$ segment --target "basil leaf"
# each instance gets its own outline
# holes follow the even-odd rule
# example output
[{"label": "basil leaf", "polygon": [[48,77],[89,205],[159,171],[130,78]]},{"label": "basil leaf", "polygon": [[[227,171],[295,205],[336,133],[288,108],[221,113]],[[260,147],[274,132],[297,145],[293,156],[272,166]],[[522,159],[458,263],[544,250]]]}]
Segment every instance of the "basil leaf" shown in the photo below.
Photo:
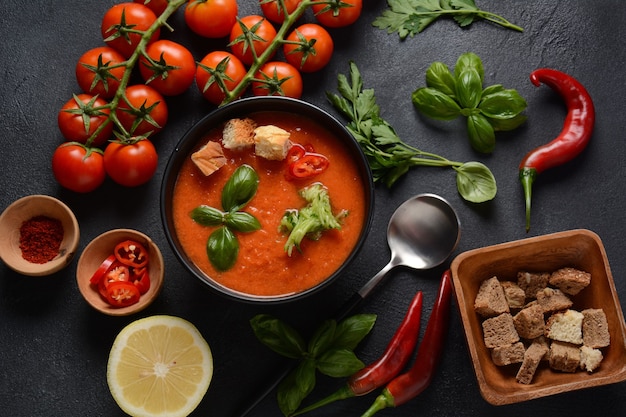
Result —
[{"label": "basil leaf", "polygon": [[478,114],[471,114],[467,120],[467,126],[470,143],[473,149],[479,152],[486,153],[492,153],[495,147],[495,131],[485,116]]},{"label": "basil leaf", "polygon": [[298,359],[304,356],[306,352],[306,345],[304,340],[296,330],[282,321],[267,314],[259,314],[251,319],[250,323],[255,334],[258,340],[275,352],[283,356],[293,359]]},{"label": "basil leaf", "polygon": [[505,119],[495,119],[487,117],[487,118],[494,129],[494,131],[509,131],[514,129],[518,127],[522,124],[527,120],[527,116],[523,114],[519,114],[511,118]]},{"label": "basil leaf", "polygon": [[309,342],[308,348],[308,352],[311,357],[314,358],[328,350],[334,340],[337,324],[335,320],[326,320],[318,327]]},{"label": "basil leaf", "polygon": [[436,89],[451,97],[455,97],[455,79],[448,67],[448,66],[441,62],[433,62],[426,71],[426,83],[428,87]]},{"label": "basil leaf", "polygon": [[191,218],[197,223],[204,226],[216,226],[221,225],[224,221],[224,213],[219,210],[209,206],[202,205],[192,210],[190,214]]},{"label": "basil leaf", "polygon": [[478,106],[482,114],[488,117],[496,119],[508,119],[516,116],[526,109],[527,105],[526,101],[519,94],[515,89],[509,89],[492,93],[482,97],[480,104]]},{"label": "basil leaf", "polygon": [[250,232],[258,230],[261,228],[261,225],[257,218],[250,214],[246,212],[230,212],[225,215],[224,220],[226,225],[232,229],[239,232]]},{"label": "basil leaf", "polygon": [[500,84],[495,84],[484,88],[482,95],[483,98],[491,94],[496,93],[502,91],[504,91],[504,87]]},{"label": "basil leaf", "polygon": [[473,68],[466,68],[456,76],[456,97],[461,107],[472,109],[477,107],[480,102],[482,95],[482,81],[477,70]]},{"label": "basil leaf", "polygon": [[468,162],[458,167],[453,167],[457,173],[456,179],[457,187],[460,194],[465,200],[476,203],[482,203],[493,199],[497,192],[497,187],[495,178],[491,172],[484,164],[477,162]]},{"label": "basil leaf", "polygon": [[239,244],[237,238],[229,228],[221,226],[210,234],[207,244],[207,253],[210,261],[217,270],[221,271],[225,271],[231,268],[235,263],[239,250]]},{"label": "basil leaf", "polygon": [[457,79],[461,73],[467,69],[473,69],[477,71],[481,82],[481,85],[484,80],[484,70],[482,62],[480,58],[476,54],[469,52],[470,53],[465,53],[459,56],[455,65],[454,72]]},{"label": "basil leaf", "polygon": [[351,375],[363,368],[365,366],[363,362],[357,358],[353,351],[346,349],[331,349],[323,354],[321,357],[316,360],[317,369],[323,374],[332,377],[346,377]]},{"label": "basil leaf", "polygon": [[333,348],[342,349],[354,350],[358,344],[362,341],[364,337],[368,335],[376,322],[377,316],[373,314],[358,314],[348,317],[340,322],[339,322],[335,331],[335,338],[332,345]]},{"label": "basil leaf", "polygon": [[250,165],[242,165],[236,169],[225,185],[222,192],[222,206],[225,211],[237,211],[246,205],[254,196],[258,187],[259,178],[255,170]]},{"label": "basil leaf", "polygon": [[279,407],[282,413],[286,416],[291,416],[299,407],[302,401],[311,393],[314,388],[316,383],[315,362],[310,359],[305,359],[292,371],[282,380],[277,389],[277,398]]},{"label": "basil leaf", "polygon": [[412,102],[417,109],[425,115],[434,119],[443,120],[451,120],[459,116],[461,109],[457,103],[449,96],[433,88],[420,88],[413,92],[412,97]]}]

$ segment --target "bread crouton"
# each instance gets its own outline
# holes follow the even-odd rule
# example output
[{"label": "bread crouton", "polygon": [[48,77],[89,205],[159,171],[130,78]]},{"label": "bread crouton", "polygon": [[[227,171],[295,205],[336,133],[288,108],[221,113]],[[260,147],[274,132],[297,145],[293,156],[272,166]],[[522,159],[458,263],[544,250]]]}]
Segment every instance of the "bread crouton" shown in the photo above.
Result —
[{"label": "bread crouton", "polygon": [[549,364],[552,369],[559,371],[574,373],[580,366],[581,351],[579,347],[565,342],[557,341],[553,341],[550,346],[549,360]]},{"label": "bread crouton", "polygon": [[607,319],[605,313],[602,309],[586,309],[582,311],[583,317],[582,327],[583,339],[583,344],[591,348],[599,348],[609,346],[610,342],[610,337]]},{"label": "bread crouton", "polygon": [[522,271],[517,273],[517,283],[520,288],[525,292],[527,298],[531,299],[535,298],[538,291],[542,290],[547,287],[548,281],[551,273],[534,273]]},{"label": "bread crouton", "polygon": [[504,366],[516,363],[523,362],[524,354],[526,350],[522,342],[518,342],[513,344],[504,346],[499,346],[492,349],[491,353],[491,357],[495,365],[500,366]]},{"label": "bread crouton", "polygon": [[547,353],[549,349],[547,345],[540,340],[532,343],[525,352],[522,364],[516,375],[517,382],[527,385],[531,383],[533,378],[540,363]]},{"label": "bread crouton", "polygon": [[510,313],[504,313],[495,317],[489,318],[482,322],[484,340],[487,348],[492,348],[510,345],[519,341],[519,336],[516,331],[513,323],[513,319]]},{"label": "bread crouton", "polygon": [[519,309],[524,307],[526,298],[524,290],[521,289],[518,284],[511,281],[501,281],[502,288],[503,288],[506,299],[510,309]]},{"label": "bread crouton", "polygon": [[569,309],[564,312],[556,313],[549,317],[546,323],[545,334],[550,339],[569,343],[579,345],[583,344],[582,330],[583,314],[574,310]]},{"label": "bread crouton", "polygon": [[563,293],[570,295],[576,295],[590,284],[591,280],[591,274],[571,267],[566,267],[553,272],[549,279],[549,284],[560,289]]},{"label": "bread crouton", "polygon": [[229,120],[228,120],[224,126],[222,136],[222,143],[225,149],[240,150],[249,147],[254,146],[255,143],[254,138],[254,129],[258,126],[254,120],[247,118],[242,119],[238,118],[234,118]]},{"label": "bread crouton", "polygon": [[541,336],[544,334],[545,326],[543,310],[538,304],[533,304],[518,312],[514,317],[514,324],[519,336],[525,339],[533,339]]},{"label": "bread crouton", "polygon": [[480,315],[484,317],[493,317],[510,311],[503,289],[498,279],[495,276],[482,282],[475,300],[474,307],[475,311]]},{"label": "bread crouton", "polygon": [[573,304],[572,300],[566,295],[558,289],[546,288],[537,292],[536,296],[538,304],[543,308],[544,313],[550,313],[570,308]]},{"label": "bread crouton", "polygon": [[227,160],[224,155],[221,145],[217,142],[213,141],[209,141],[209,142],[191,155],[191,160],[205,176],[209,176],[226,164]]},{"label": "bread crouton", "polygon": [[600,365],[603,359],[603,354],[599,349],[595,349],[587,346],[582,346],[580,349],[580,368],[588,372],[592,372],[596,370]]},{"label": "bread crouton", "polygon": [[274,125],[258,126],[254,131],[255,152],[257,156],[259,156],[269,160],[284,160],[292,144],[290,140],[290,133]]}]

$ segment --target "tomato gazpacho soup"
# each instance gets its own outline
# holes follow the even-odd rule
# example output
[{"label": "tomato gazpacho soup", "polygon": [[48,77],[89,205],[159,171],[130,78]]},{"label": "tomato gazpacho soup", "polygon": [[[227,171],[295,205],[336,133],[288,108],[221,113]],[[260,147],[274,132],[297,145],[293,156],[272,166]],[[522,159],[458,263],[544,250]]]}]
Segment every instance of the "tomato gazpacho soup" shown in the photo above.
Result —
[{"label": "tomato gazpacho soup", "polygon": [[[364,179],[348,148],[325,128],[307,117],[282,111],[262,111],[245,116],[259,126],[274,126],[288,132],[291,146],[300,145],[326,157],[329,163],[322,172],[302,178],[296,178],[289,174],[288,160],[273,160],[260,157],[253,146],[237,149],[223,148],[223,166],[206,176],[188,156],[182,165],[173,191],[173,222],[177,237],[183,250],[196,266],[212,279],[228,289],[255,296],[276,296],[294,294],[311,288],[322,282],[342,265],[357,244],[366,221],[367,207]],[[190,214],[196,208],[204,205],[222,210],[222,190],[234,172],[243,165],[251,166],[259,176],[258,188],[252,199],[240,210],[254,216],[261,224],[260,229],[250,232],[234,232],[239,245],[239,251],[233,266],[226,270],[216,270],[207,253],[207,240],[216,228],[196,223]],[[340,217],[340,228],[326,230],[316,239],[305,239],[288,255],[285,245],[289,236],[280,228],[281,220],[287,211],[303,209],[307,204],[300,193],[304,188],[320,183],[327,190],[333,214],[346,213]],[[197,146],[196,151],[211,142],[223,143],[224,124],[208,132]]]}]

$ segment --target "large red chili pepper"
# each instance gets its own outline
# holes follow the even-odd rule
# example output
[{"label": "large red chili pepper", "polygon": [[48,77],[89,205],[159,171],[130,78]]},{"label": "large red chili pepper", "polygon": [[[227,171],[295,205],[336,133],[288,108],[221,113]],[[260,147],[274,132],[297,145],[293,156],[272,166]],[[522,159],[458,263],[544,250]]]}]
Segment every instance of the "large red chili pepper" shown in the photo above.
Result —
[{"label": "large red chili pepper", "polygon": [[397,407],[416,397],[429,386],[433,378],[442,353],[443,345],[447,334],[450,310],[452,287],[450,270],[446,270],[442,275],[438,295],[433,307],[423,339],[418,349],[416,359],[409,371],[394,378],[377,398],[369,409],[361,417],[371,417],[377,412],[388,407]]},{"label": "large red chili pepper", "polygon": [[561,133],[552,141],[533,150],[527,154],[520,164],[519,175],[524,191],[526,210],[526,231],[530,230],[531,191],[533,182],[538,174],[547,169],[568,162],[578,155],[587,145],[591,136],[595,121],[595,112],[592,100],[584,86],[570,75],[553,69],[542,68],[532,72],[530,76],[531,81],[536,87],[544,83],[560,94],[565,101],[568,111]]},{"label": "large red chili pepper", "polygon": [[419,338],[423,297],[422,292],[418,291],[413,298],[403,319],[381,357],[371,364],[365,367],[350,377],[347,384],[334,393],[319,401],[296,412],[293,416],[300,415],[339,400],[365,395],[382,386],[395,377],[404,367],[410,359]]}]

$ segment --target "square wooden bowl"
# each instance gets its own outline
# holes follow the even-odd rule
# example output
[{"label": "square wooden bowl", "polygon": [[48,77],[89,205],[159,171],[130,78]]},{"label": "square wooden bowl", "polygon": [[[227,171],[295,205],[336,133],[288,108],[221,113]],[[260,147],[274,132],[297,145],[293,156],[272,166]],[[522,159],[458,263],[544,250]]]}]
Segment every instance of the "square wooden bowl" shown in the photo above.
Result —
[{"label": "square wooden bowl", "polygon": [[[589,230],[572,230],[519,240],[468,251],[457,256],[453,261],[451,267],[455,292],[469,351],[481,394],[486,401],[493,405],[502,405],[520,402],[569,391],[614,383],[626,380],[626,327],[604,247],[599,237]],[[520,364],[498,367],[492,362],[491,355],[483,340],[482,321],[474,310],[474,303],[480,284],[486,279],[496,276],[500,279],[516,281],[517,271],[550,272],[563,267],[573,267],[591,273],[591,284],[572,299],[574,303],[573,308],[580,311],[586,308],[602,308],[606,314],[611,340],[610,346],[602,349],[604,358],[599,368],[592,373],[581,370],[574,373],[564,373],[551,370],[546,363],[541,363],[530,385],[518,383],[515,377]]]}]

